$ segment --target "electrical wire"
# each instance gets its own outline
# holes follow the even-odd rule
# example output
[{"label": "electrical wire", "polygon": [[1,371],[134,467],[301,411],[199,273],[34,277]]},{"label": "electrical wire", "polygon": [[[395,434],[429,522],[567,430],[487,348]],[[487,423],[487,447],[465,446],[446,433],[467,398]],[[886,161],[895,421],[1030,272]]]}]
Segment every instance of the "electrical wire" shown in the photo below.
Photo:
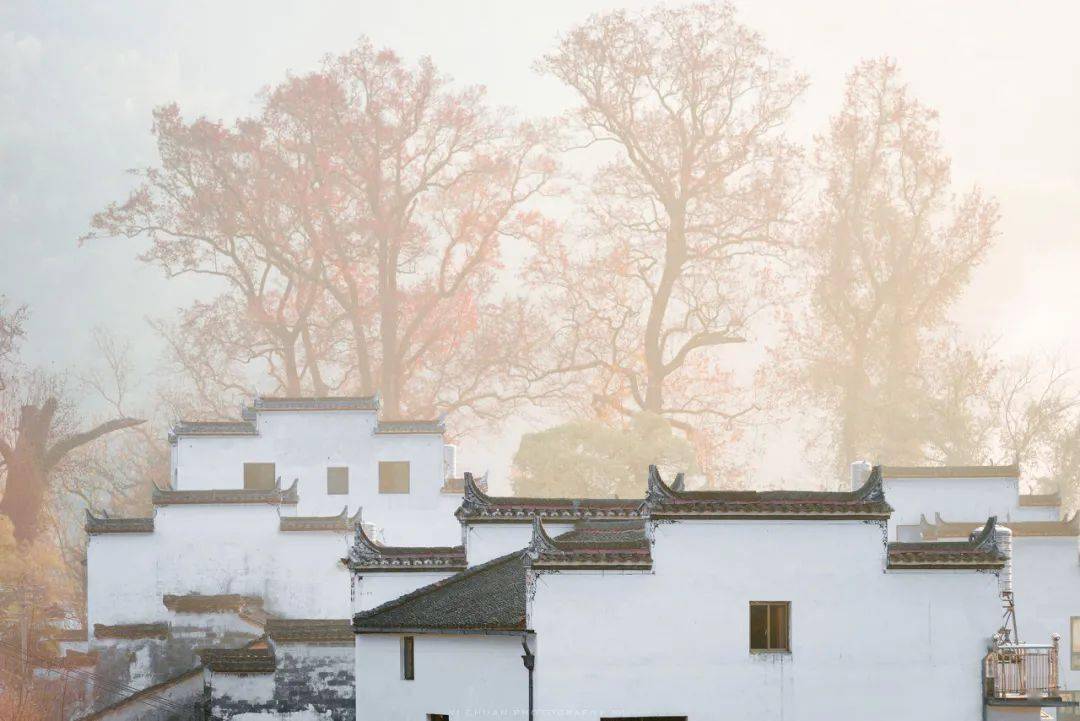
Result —
[{"label": "electrical wire", "polygon": [[[56,667],[51,660],[24,651],[13,643],[0,640],[0,647],[5,647],[11,650],[0,649],[0,654],[43,667],[71,679],[82,681],[92,681],[96,687],[102,687],[111,693],[121,694],[125,697],[118,700],[132,700],[158,710],[183,712],[191,710],[186,705],[182,705],[162,696],[115,681],[96,673]],[[141,698],[130,698],[136,694],[142,694]]]}]

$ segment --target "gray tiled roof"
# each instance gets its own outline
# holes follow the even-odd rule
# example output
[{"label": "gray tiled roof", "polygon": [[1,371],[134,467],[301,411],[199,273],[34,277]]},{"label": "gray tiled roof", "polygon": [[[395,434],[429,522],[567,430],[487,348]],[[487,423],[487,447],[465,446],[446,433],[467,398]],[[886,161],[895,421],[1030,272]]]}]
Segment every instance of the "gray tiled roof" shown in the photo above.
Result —
[{"label": "gray tiled roof", "polygon": [[353,625],[357,633],[465,631],[482,632],[505,631],[523,631],[526,627],[526,587],[525,550],[494,559],[369,610],[354,615]]},{"label": "gray tiled roof", "polygon": [[296,643],[316,645],[346,645],[354,643],[354,634],[351,622],[347,619],[269,619],[266,624],[266,634],[276,643],[287,644]]},{"label": "gray tiled roof", "polygon": [[[1009,521],[1003,525],[1011,530],[1014,537],[1073,537],[1080,536],[1080,513],[1074,511],[1070,517],[1056,521]],[[967,538],[977,528],[983,526],[986,522],[946,522],[939,514],[935,513],[935,521],[931,524],[923,514],[920,519],[920,527],[923,540],[932,541],[944,538]]]},{"label": "gray tiled roof", "polygon": [[86,508],[85,532],[90,535],[125,533],[152,533],[154,529],[154,517],[121,518],[104,516],[100,517],[95,516]]},{"label": "gray tiled roof", "polygon": [[442,571],[455,572],[467,568],[466,554],[463,546],[445,547],[401,547],[385,546],[371,539],[366,528],[360,523],[355,530],[354,540],[349,551],[348,566],[356,572],[375,571]]},{"label": "gray tiled roof", "polygon": [[349,532],[360,522],[360,508],[352,517],[348,517],[348,509],[347,504],[340,513],[334,516],[281,516],[279,524],[279,529],[284,532],[324,531],[339,532]]},{"label": "gray tiled roof", "polygon": [[175,423],[172,428],[170,434],[171,439],[182,436],[253,436],[258,434],[254,423],[246,420],[238,421],[188,421],[182,420]]},{"label": "gray tiled roof", "polygon": [[379,420],[376,425],[374,433],[379,434],[441,434],[445,432],[445,425],[442,419],[437,420]]},{"label": "gray tiled roof", "polygon": [[255,412],[264,411],[377,411],[381,405],[377,395],[370,396],[336,397],[258,397],[254,399],[251,407]]},{"label": "gray tiled roof", "polygon": [[968,541],[960,542],[939,542],[889,543],[887,550],[889,569],[961,570],[994,570],[1003,568],[1006,558],[1004,554],[997,545],[996,536],[997,517],[990,517],[978,534],[972,534]]},{"label": "gray tiled roof", "polygon": [[165,490],[155,487],[152,494],[152,501],[155,506],[204,504],[250,504],[293,505],[298,503],[297,479],[286,489],[277,488],[266,490],[232,489],[197,490]]},{"label": "gray tiled roof", "polygon": [[537,517],[548,520],[574,521],[592,519],[622,519],[640,517],[643,499],[549,498],[537,498],[510,496],[498,497],[487,495],[470,473],[465,473],[462,504],[455,513],[459,520],[470,523],[495,522],[530,522]]},{"label": "gray tiled roof", "polygon": [[243,648],[233,649],[209,648],[196,650],[204,666],[214,672],[241,674],[272,673],[276,666],[276,659],[272,649],[265,647],[248,646]]},{"label": "gray tiled roof", "polygon": [[541,521],[538,517],[534,522],[532,540],[529,547],[529,565],[536,570],[577,569],[647,570],[652,568],[651,545],[647,537],[644,520],[583,522],[569,532],[552,539],[544,529]]},{"label": "gray tiled roof", "polygon": [[671,487],[663,481],[656,467],[650,466],[646,507],[649,516],[658,519],[741,519],[745,518],[768,519],[830,520],[839,519],[866,520],[887,520],[892,510],[883,495],[881,466],[874,468],[865,484],[858,490],[845,492],[793,491],[683,491],[678,480]]}]

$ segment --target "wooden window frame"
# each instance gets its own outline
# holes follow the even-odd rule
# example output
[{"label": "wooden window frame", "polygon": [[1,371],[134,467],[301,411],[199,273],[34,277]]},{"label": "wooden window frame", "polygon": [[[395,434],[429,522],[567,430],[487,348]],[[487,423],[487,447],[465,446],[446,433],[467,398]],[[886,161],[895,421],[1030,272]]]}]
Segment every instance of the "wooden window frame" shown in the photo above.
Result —
[{"label": "wooden window frame", "polygon": [[[790,654],[792,647],[792,626],[791,601],[750,601],[748,609],[749,650],[751,654]],[[753,643],[753,633],[752,616],[754,607],[764,607],[768,609],[779,606],[784,608],[784,618],[786,622],[786,645],[780,647],[754,648]],[[767,645],[772,642],[768,639],[771,635],[771,614],[767,609],[766,614],[767,625],[766,629]]]},{"label": "wooden window frame", "polygon": [[[349,485],[349,466],[329,466],[327,469],[327,495],[348,495],[350,490]],[[331,475],[335,471],[344,471],[344,490],[333,490]]]},{"label": "wooden window frame", "polygon": [[415,680],[415,643],[414,636],[403,636],[401,640],[401,668],[402,680],[409,681]]},{"label": "wooden window frame", "polygon": [[[276,486],[277,481],[276,464],[271,462],[243,462],[243,488],[246,490],[273,490]],[[270,486],[249,485],[249,481],[248,470],[251,466],[254,474],[254,467],[261,467],[265,470],[266,466],[271,469]]]},{"label": "wooden window frame", "polygon": [[[409,494],[411,490],[411,463],[408,461],[378,461],[378,492],[381,494]],[[404,465],[405,473],[404,489],[390,487],[389,485],[384,485],[384,468],[388,469],[392,466],[400,467]]]}]

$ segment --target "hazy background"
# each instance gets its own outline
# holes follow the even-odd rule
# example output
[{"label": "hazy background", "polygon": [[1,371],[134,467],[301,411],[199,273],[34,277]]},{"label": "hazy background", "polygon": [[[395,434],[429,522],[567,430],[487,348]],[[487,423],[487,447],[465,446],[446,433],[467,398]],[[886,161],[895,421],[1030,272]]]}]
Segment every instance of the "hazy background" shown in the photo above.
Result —
[{"label": "hazy background", "polygon": [[[572,102],[569,91],[554,78],[538,76],[531,65],[563,31],[595,12],[657,3],[565,1],[545,2],[400,2],[241,3],[4,2],[0,9],[0,293],[32,310],[22,354],[25,361],[61,369],[94,353],[90,330],[99,325],[138,341],[139,365],[152,368],[161,348],[144,319],[169,314],[194,294],[191,284],[162,281],[159,269],[137,262],[138,241],[101,241],[78,247],[92,213],[126,194],[133,182],[124,170],[157,162],[149,114],[156,105],[177,101],[186,118],[201,114],[228,122],[253,110],[257,91],[287,75],[315,70],[322,55],[347,51],[362,34],[412,60],[426,54],[458,82],[486,84],[492,104],[513,106],[526,116],[556,116]],[[1080,346],[1071,324],[1080,298],[1078,224],[1080,217],[1080,105],[1074,31],[1080,12],[1067,2],[876,2],[761,0],[739,4],[740,20],[761,32],[767,45],[809,76],[811,83],[788,127],[798,141],[809,141],[838,107],[843,80],[858,60],[887,54],[896,58],[915,96],[940,112],[943,149],[953,157],[953,188],[961,192],[976,180],[1002,203],[1001,235],[952,314],[968,334],[997,337],[1002,354],[1021,353],[1030,348],[1059,348],[1075,364]],[[489,468],[500,485],[522,429],[511,425],[497,445],[462,449],[468,467]],[[799,444],[780,443],[754,471],[755,483],[798,477]],[[735,354],[746,365],[761,358],[752,351]]]}]

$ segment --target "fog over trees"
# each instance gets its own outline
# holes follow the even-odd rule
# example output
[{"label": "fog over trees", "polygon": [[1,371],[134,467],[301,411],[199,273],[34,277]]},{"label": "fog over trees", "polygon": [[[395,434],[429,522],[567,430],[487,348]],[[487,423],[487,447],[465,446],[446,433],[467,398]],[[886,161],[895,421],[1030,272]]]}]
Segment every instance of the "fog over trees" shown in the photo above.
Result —
[{"label": "fog over trees", "polygon": [[971,338],[950,316],[980,264],[998,241],[1007,204],[994,199],[993,188],[958,187],[935,109],[922,102],[894,58],[868,58],[850,70],[843,95],[810,144],[794,140],[788,122],[812,78],[741,19],[731,4],[705,3],[594,15],[565,30],[534,65],[542,77],[560,82],[573,102],[543,118],[492,105],[481,86],[446,76],[435,58],[405,56],[369,37],[312,69],[285,76],[255,97],[255,112],[228,122],[192,115],[176,103],[150,109],[158,157],[136,173],[136,187],[88,219],[83,245],[121,244],[162,274],[162,287],[194,287],[196,300],[148,325],[166,351],[157,367],[133,366],[128,344],[101,330],[96,355],[71,368],[39,367],[22,360],[29,309],[10,296],[0,301],[0,546],[25,549],[26,563],[0,565],[0,589],[27,578],[59,599],[78,578],[82,509],[118,512],[145,504],[153,480],[167,482],[167,424],[176,417],[230,418],[249,395],[379,395],[386,417],[431,418],[446,414],[451,435],[484,442],[514,418],[529,418],[510,477],[520,495],[633,495],[643,493],[647,463],[689,472],[691,486],[737,486],[766,449],[753,444],[749,429],[783,429],[776,437],[798,444],[823,488],[835,488],[854,459],[895,464],[1020,462],[1025,482],[1044,492],[1059,486],[1072,506],[1080,485],[1080,388],[1068,363],[1047,347],[1020,358],[1000,355],[994,338]]}]

